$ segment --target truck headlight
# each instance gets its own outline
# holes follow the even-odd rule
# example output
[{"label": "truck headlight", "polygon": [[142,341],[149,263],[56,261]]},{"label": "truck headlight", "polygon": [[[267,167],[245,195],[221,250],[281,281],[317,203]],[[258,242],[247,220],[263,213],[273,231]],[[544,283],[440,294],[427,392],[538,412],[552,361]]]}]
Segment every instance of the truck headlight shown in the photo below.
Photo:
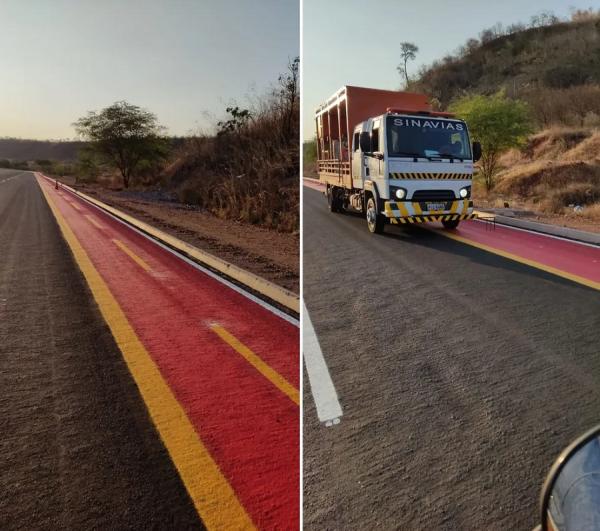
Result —
[{"label": "truck headlight", "polygon": [[471,187],[469,186],[470,187],[465,187],[460,189],[459,194],[462,199],[465,199],[470,197],[471,191]]},{"label": "truck headlight", "polygon": [[395,192],[395,196],[396,198],[401,200],[405,198],[407,193],[405,189],[401,188],[397,188]]}]

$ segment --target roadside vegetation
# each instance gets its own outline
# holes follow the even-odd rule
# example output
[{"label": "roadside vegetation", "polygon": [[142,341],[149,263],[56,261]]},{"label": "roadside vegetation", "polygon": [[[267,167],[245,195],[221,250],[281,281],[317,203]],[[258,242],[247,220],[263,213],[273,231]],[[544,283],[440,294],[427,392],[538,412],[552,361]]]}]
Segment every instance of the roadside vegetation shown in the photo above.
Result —
[{"label": "roadside vegetation", "polygon": [[288,71],[279,77],[277,85],[247,109],[232,105],[226,109],[226,116],[218,122],[216,134],[199,136],[189,139],[177,152],[172,163],[164,172],[165,179],[176,191],[181,202],[199,206],[212,212],[217,216],[265,226],[287,232],[296,232],[299,227],[299,93],[298,74],[299,60],[295,59],[289,65]]},{"label": "roadside vegetation", "polygon": [[164,204],[179,203],[182,208],[206,212],[223,219],[251,224],[288,233],[296,233],[299,229],[299,58],[289,62],[288,68],[268,91],[247,105],[233,104],[226,108],[210,133],[191,135],[187,137],[168,137],[152,112],[125,101],[117,102],[103,109],[91,111],[73,123],[81,141],[41,141],[14,139],[0,139],[0,167],[40,171],[57,178],[64,178],[74,185],[88,188],[95,193],[121,194],[125,198],[139,197]]},{"label": "roadside vegetation", "polygon": [[406,63],[413,59],[418,47],[406,58],[403,44],[399,67],[402,83],[407,90],[429,94],[435,107],[442,110],[450,109],[466,119],[474,137],[482,142],[484,155],[478,166],[474,195],[476,203],[485,206],[514,206],[549,215],[600,221],[600,10],[573,10],[569,20],[560,19],[550,12],[538,13],[527,23],[517,23],[507,27],[498,24],[481,32],[477,38],[471,38],[455,52],[423,68],[413,77],[407,76]]},{"label": "roadside vegetation", "polygon": [[124,188],[129,188],[133,178],[145,173],[155,174],[160,166],[167,158],[170,143],[164,136],[164,128],[158,124],[157,117],[152,113],[122,100],[100,111],[91,111],[73,124],[79,136],[88,143],[79,153],[79,172],[94,178],[96,168],[103,164],[117,169],[121,177]]},{"label": "roadside vegetation", "polygon": [[482,144],[482,156],[479,162],[479,173],[488,191],[494,189],[500,154],[511,148],[518,148],[524,144],[528,135],[532,130],[528,106],[522,101],[507,98],[503,91],[491,96],[476,95],[464,97],[453,103],[450,108],[457,116],[466,120],[472,137]]}]

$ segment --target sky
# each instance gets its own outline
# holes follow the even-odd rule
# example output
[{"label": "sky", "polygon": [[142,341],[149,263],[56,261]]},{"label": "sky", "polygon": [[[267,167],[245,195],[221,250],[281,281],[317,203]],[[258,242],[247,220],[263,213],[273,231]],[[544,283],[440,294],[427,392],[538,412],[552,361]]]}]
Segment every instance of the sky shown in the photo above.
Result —
[{"label": "sky", "polygon": [[74,138],[76,134],[71,124],[90,110],[99,110],[119,100],[124,100],[152,111],[172,135],[183,135],[198,131],[209,131],[228,105],[265,92],[292,59],[299,54],[299,1],[293,0],[0,0],[0,136],[46,139]]},{"label": "sky", "polygon": [[303,139],[314,138],[314,109],[345,84],[383,89],[400,90],[402,83],[396,68],[399,63],[400,42],[414,42],[419,48],[416,60],[408,63],[409,75],[417,72],[420,67],[453,52],[469,38],[478,36],[480,31],[500,22],[505,26],[518,22],[528,22],[532,16],[543,11],[551,11],[560,18],[570,16],[570,7],[585,9],[592,6],[598,8],[598,1],[560,0],[528,1],[516,0],[486,1],[466,0],[303,0],[303,86]]}]

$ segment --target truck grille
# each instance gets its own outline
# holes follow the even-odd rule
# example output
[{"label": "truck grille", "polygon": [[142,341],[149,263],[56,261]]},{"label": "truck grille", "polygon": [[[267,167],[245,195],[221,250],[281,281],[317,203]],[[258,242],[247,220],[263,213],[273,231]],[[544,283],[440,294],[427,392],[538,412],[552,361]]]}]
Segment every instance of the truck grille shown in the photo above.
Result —
[{"label": "truck grille", "polygon": [[452,201],[456,199],[454,192],[451,190],[420,190],[414,192],[412,197],[412,201],[427,202],[439,202]]}]

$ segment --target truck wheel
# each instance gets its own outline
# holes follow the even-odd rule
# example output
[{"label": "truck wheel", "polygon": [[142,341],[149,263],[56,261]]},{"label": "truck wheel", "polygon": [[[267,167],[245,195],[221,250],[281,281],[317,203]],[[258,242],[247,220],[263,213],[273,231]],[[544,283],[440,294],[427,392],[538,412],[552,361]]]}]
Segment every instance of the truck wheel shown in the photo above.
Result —
[{"label": "truck wheel", "polygon": [[381,234],[384,230],[385,222],[385,218],[381,214],[377,213],[374,197],[369,197],[367,204],[366,212],[366,216],[368,228],[371,233]]},{"label": "truck wheel", "polygon": [[336,192],[335,187],[327,187],[327,199],[328,203],[329,211],[333,213],[337,213],[340,212],[340,202],[337,196]]},{"label": "truck wheel", "polygon": [[445,229],[455,229],[457,228],[459,224],[459,220],[449,220],[445,221],[442,221],[442,223]]}]

